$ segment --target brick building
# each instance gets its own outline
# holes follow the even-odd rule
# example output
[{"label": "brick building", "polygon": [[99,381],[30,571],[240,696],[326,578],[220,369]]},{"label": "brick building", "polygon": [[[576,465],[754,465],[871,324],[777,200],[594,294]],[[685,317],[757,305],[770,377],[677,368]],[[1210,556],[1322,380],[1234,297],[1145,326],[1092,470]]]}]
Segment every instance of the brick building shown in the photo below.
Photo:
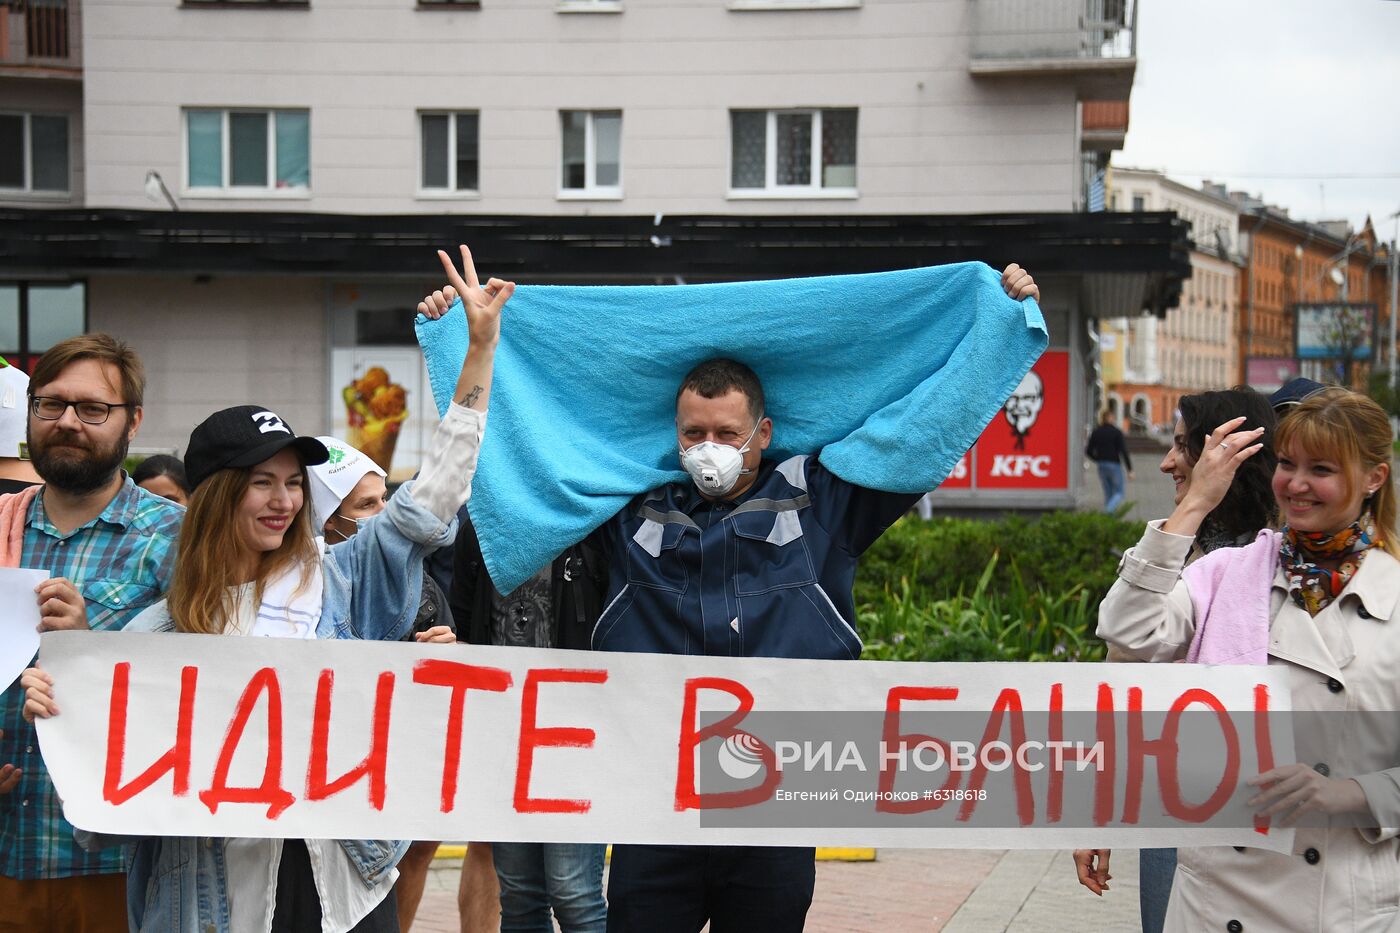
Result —
[{"label": "brick building", "polygon": [[1297,304],[1349,301],[1375,303],[1374,360],[1354,367],[1353,388],[1363,388],[1372,366],[1388,367],[1394,348],[1388,346],[1389,322],[1393,311],[1389,302],[1389,247],[1379,241],[1370,220],[1357,232],[1344,221],[1309,222],[1290,217],[1287,211],[1236,191],[1229,195],[1240,207],[1240,244],[1245,264],[1239,279],[1238,358],[1237,379],[1267,391],[1296,373],[1329,382],[1341,382],[1341,369],[1332,361],[1299,361],[1297,355]]}]

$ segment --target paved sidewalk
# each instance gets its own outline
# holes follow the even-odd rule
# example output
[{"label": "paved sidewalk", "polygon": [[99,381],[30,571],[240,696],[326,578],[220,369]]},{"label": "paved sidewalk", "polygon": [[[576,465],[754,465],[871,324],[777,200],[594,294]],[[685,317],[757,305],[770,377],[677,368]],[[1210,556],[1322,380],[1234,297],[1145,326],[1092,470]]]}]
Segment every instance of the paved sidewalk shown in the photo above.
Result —
[{"label": "paved sidewalk", "polygon": [[1078,884],[1069,851],[1006,851],[990,874],[980,883],[947,925],[941,927],[942,933],[1050,933],[1076,929],[1107,933],[1140,933],[1137,888],[1137,851],[1115,850],[1112,863],[1112,891],[1099,899]]},{"label": "paved sidewalk", "polygon": [[[1069,929],[1093,930],[1097,933],[1138,933],[1137,860],[1134,850],[1114,851],[1112,892],[1100,900],[1077,885],[1068,852],[1026,851],[881,849],[876,862],[818,862],[815,898],[806,923],[806,933],[1057,933]],[[413,933],[459,933],[455,895],[460,862],[442,859],[435,861]]]},{"label": "paved sidewalk", "polygon": [[[1157,469],[1164,452],[1134,452],[1135,479],[1125,480],[1125,501],[1131,504],[1126,516],[1130,520],[1146,521],[1168,517],[1173,509],[1175,491],[1172,481]],[[1103,497],[1096,471],[1088,467],[1084,473],[1077,505],[1078,511],[1099,511],[1103,506]]]}]

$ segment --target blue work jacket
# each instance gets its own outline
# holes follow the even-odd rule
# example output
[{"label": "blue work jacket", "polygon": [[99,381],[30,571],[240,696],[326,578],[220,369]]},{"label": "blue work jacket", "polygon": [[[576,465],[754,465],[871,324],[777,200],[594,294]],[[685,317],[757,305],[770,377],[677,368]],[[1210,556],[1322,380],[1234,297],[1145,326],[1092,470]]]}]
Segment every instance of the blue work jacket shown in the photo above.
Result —
[{"label": "blue work jacket", "polygon": [[763,461],[753,485],[735,500],[707,500],[689,483],[672,483],[635,498],[596,533],[610,560],[609,596],[591,636],[594,650],[820,659],[855,659],[863,646],[855,629],[852,589],[858,556],[919,499],[918,495],[882,492],[850,484],[825,469],[815,457],[796,456],[779,463]]}]

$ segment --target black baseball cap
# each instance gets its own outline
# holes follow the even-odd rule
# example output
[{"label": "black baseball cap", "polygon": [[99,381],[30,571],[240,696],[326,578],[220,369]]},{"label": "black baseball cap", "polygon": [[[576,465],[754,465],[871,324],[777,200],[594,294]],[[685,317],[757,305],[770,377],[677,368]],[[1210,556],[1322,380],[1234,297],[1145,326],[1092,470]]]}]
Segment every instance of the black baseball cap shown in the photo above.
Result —
[{"label": "black baseball cap", "polygon": [[266,460],[289,446],[294,447],[305,465],[310,466],[325,463],[329,455],[325,446],[313,436],[298,437],[281,417],[261,406],[245,405],[221,410],[209,416],[193,430],[185,455],[185,467],[191,491],[220,469],[250,467]]},{"label": "black baseball cap", "polygon": [[1323,384],[1304,377],[1296,377],[1285,384],[1269,397],[1270,406],[1280,413],[1284,409],[1300,403],[1312,395],[1328,387]]}]

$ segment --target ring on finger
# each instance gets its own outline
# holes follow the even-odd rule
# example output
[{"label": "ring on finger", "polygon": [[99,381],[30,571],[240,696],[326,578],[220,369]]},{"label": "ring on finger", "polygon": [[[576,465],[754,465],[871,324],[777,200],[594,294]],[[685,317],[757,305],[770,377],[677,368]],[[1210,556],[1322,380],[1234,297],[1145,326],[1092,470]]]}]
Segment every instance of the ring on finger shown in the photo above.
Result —
[{"label": "ring on finger", "polygon": [[1231,445],[1228,441],[1223,441],[1218,445],[1222,449],[1229,450]]}]

